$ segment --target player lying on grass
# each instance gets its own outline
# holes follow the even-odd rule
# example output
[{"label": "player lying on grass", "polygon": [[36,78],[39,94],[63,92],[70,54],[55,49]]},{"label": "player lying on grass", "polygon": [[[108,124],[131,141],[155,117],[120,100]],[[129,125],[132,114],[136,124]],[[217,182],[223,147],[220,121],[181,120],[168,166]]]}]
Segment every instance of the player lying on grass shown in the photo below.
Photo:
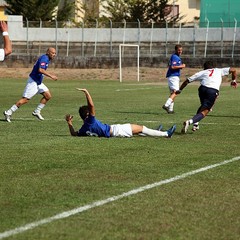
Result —
[{"label": "player lying on grass", "polygon": [[114,137],[131,137],[139,134],[147,136],[160,137],[164,137],[171,138],[176,128],[176,125],[173,125],[169,130],[165,131],[150,129],[144,126],[140,125],[127,123],[128,124],[118,124],[112,125],[104,124],[98,120],[95,116],[95,109],[93,101],[91,96],[89,92],[85,89],[77,88],[77,90],[81,91],[86,95],[87,105],[79,107],[79,114],[83,121],[83,124],[79,130],[77,131],[74,130],[72,122],[73,117],[69,114],[66,115],[65,118],[68,124],[69,129],[72,136],[90,136],[107,137],[105,138]]},{"label": "player lying on grass", "polygon": [[222,77],[231,74],[232,76],[231,86],[235,88],[237,87],[237,83],[236,78],[237,78],[237,74],[235,69],[230,67],[222,68],[215,68],[214,66],[215,64],[211,61],[206,61],[204,64],[204,70],[200,71],[189,77],[184,81],[180,87],[180,90],[175,93],[180,94],[183,89],[190,83],[194,81],[199,80],[200,82],[200,86],[198,90],[199,94],[199,97],[201,105],[198,109],[196,115],[191,118],[183,123],[182,133],[186,133],[190,125],[193,124],[192,130],[195,131],[199,129],[199,125],[198,124],[211,110],[219,94],[220,86],[222,82]]}]

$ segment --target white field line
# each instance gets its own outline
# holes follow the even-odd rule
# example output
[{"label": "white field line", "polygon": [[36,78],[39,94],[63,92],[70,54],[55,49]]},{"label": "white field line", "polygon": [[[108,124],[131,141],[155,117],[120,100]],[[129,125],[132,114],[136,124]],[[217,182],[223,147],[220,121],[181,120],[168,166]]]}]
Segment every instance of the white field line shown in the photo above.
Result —
[{"label": "white field line", "polygon": [[[30,118],[16,118],[16,120],[13,119],[11,123],[6,123],[9,124],[14,124],[12,123],[19,121],[17,120],[26,121],[36,121],[40,122],[42,121]],[[161,121],[157,120],[144,120],[139,122],[144,123],[153,123],[162,124]],[[57,119],[53,119],[49,118],[48,120],[46,117],[44,121],[51,121],[64,122],[66,121],[62,118]],[[222,122],[216,123],[212,122],[214,123],[201,122],[200,125],[214,125],[223,124]],[[107,119],[108,123],[110,124],[112,122],[116,123],[116,119]],[[237,124],[227,124],[230,126],[240,126],[240,123],[235,123]],[[167,124],[174,124],[177,122],[172,121],[168,121]],[[182,124],[176,126],[178,127],[178,126],[182,127]],[[103,120],[102,122],[104,122]]]},{"label": "white field line", "polygon": [[27,231],[35,228],[44,224],[50,223],[56,220],[63,219],[71,216],[91,209],[118,200],[150,189],[179,180],[183,179],[196,174],[227,164],[240,160],[240,156],[227,160],[221,162],[194,170],[174,177],[150,184],[125,192],[119,195],[114,196],[85,205],[68,211],[66,211],[51,217],[43,219],[39,221],[33,222],[17,228],[7,231],[0,233],[0,239],[1,239]]}]

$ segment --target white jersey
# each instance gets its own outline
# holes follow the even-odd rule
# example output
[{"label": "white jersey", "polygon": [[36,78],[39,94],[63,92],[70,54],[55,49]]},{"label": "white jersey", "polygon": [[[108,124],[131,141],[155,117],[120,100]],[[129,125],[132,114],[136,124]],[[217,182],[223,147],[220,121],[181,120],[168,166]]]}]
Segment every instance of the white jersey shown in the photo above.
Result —
[{"label": "white jersey", "polygon": [[230,67],[226,67],[228,68],[216,68],[203,70],[195,74],[188,78],[188,81],[191,82],[198,80],[202,86],[204,86],[218,90],[220,89],[220,86],[222,82],[222,77],[229,74]]},{"label": "white jersey", "polygon": [[0,61],[3,61],[5,57],[5,53],[4,49],[0,49]]}]

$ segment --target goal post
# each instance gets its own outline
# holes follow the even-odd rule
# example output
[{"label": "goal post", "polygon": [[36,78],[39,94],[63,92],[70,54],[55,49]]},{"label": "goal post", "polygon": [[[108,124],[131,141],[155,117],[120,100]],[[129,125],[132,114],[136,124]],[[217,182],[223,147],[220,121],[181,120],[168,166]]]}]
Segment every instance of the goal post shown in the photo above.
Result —
[{"label": "goal post", "polygon": [[122,81],[122,69],[123,69],[122,65],[122,61],[124,53],[124,47],[131,47],[136,48],[137,52],[137,79],[138,83],[140,79],[139,62],[139,58],[140,56],[139,49],[139,45],[135,44],[120,44],[119,47],[119,79],[121,83]]}]

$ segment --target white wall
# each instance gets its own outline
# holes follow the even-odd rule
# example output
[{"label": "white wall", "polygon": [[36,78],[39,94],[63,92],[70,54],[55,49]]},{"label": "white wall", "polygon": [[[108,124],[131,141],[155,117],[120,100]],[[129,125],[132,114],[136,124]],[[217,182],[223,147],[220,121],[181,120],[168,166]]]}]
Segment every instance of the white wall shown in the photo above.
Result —
[{"label": "white wall", "polygon": [[[112,30],[105,28],[101,29],[89,28],[82,29],[82,28],[30,28],[28,29],[23,27],[22,16],[8,16],[9,34],[12,41],[52,41],[65,42],[69,41],[76,42],[108,42],[112,39],[113,42],[131,42],[138,43],[138,41],[143,42],[167,42],[187,41],[191,42],[195,37],[195,41],[205,41],[207,32],[207,28],[167,28],[169,29],[162,28],[141,28],[140,30],[137,28],[113,28]],[[208,41],[221,41],[222,28],[209,28],[208,33]],[[234,28],[223,28],[223,41],[232,41],[234,37]],[[240,41],[240,28],[236,28],[236,41]]]}]

